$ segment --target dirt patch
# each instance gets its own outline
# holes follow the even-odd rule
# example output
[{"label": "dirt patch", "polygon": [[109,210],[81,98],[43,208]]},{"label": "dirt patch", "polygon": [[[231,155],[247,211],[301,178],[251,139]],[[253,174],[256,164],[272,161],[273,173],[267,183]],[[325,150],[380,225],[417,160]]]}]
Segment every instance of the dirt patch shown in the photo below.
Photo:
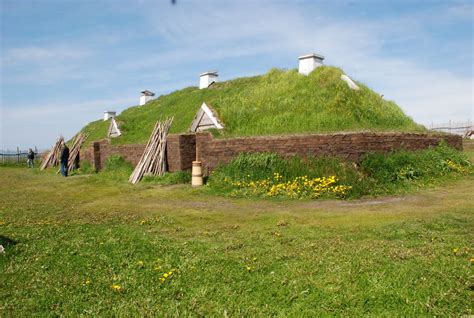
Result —
[{"label": "dirt patch", "polygon": [[408,197],[383,197],[381,198],[367,199],[363,199],[350,201],[346,201],[340,202],[340,205],[345,206],[356,206],[377,205],[390,203],[406,201]]}]

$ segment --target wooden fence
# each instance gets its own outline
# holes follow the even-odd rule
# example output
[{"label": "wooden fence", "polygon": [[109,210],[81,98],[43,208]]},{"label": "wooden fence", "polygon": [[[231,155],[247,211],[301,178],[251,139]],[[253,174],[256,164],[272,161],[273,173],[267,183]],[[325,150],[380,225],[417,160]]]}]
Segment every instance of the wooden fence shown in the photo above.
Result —
[{"label": "wooden fence", "polygon": [[[3,153],[0,153],[0,164],[15,164],[26,163],[27,159],[28,151],[21,151],[17,148],[16,152],[13,152],[7,151]],[[42,154],[43,153],[39,153],[37,149],[35,149],[35,161],[39,160],[41,158]]]},{"label": "wooden fence", "polygon": [[450,121],[445,123],[437,124],[433,124],[433,123],[429,126],[430,130],[450,133],[465,136],[467,132],[474,130],[474,126],[472,121],[471,120],[467,120],[467,121],[460,122]]}]

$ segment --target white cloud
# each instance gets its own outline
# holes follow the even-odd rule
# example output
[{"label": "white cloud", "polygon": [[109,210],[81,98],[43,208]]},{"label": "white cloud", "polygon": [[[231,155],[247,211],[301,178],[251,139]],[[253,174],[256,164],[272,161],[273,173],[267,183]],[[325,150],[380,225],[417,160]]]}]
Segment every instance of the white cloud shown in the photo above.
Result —
[{"label": "white cloud", "polygon": [[138,96],[136,99],[126,98],[120,98],[102,99],[90,101],[76,102],[54,102],[43,105],[18,105],[15,109],[11,108],[4,110],[4,116],[9,119],[16,120],[23,118],[38,118],[42,119],[54,115],[62,116],[65,115],[70,115],[74,116],[78,114],[105,111],[104,107],[108,107],[105,105],[123,106],[136,104],[138,101]]},{"label": "white cloud", "polygon": [[3,139],[0,137],[0,149],[12,149],[19,145],[24,145],[29,147],[35,145],[41,148],[48,147],[60,135],[70,138],[85,125],[90,122],[101,119],[105,110],[115,110],[120,111],[130,106],[138,103],[138,94],[136,98],[116,98],[102,99],[87,101],[76,101],[54,102],[42,104],[33,103],[26,105],[18,105],[14,108],[3,108],[3,114],[0,120],[0,129],[3,134]]},{"label": "white cloud", "polygon": [[2,68],[2,75],[4,83],[25,85],[33,83],[36,85],[51,85],[66,80],[75,80],[83,78],[85,74],[80,71],[85,59],[92,57],[95,53],[93,50],[81,47],[75,47],[63,45],[50,46],[46,44],[42,46],[35,46],[11,48],[7,49],[3,52],[0,60],[0,64]]},{"label": "white cloud", "polygon": [[456,19],[462,19],[471,20],[471,22],[474,18],[474,4],[472,3],[460,3],[456,4],[450,5],[447,11],[449,17]]},{"label": "white cloud", "polygon": [[463,77],[444,70],[429,69],[421,68],[411,61],[375,57],[367,61],[361,61],[354,72],[359,79],[368,83],[388,99],[395,100],[405,111],[409,115],[422,124],[444,122],[452,119],[465,120],[472,119],[473,113],[474,90],[472,77]]},{"label": "white cloud", "polygon": [[7,49],[2,55],[1,63],[3,67],[7,67],[27,64],[28,65],[43,65],[53,63],[57,63],[60,61],[71,61],[85,58],[92,55],[93,51],[88,49],[75,47],[50,46],[46,45],[44,46],[36,46],[13,48]]}]

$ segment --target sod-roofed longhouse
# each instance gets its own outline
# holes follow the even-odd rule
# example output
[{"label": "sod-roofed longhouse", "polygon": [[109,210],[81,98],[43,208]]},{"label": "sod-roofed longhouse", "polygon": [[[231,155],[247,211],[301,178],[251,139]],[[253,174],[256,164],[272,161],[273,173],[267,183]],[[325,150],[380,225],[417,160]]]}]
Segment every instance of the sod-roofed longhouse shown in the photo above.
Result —
[{"label": "sod-roofed longhouse", "polygon": [[[189,87],[148,101],[145,105],[128,108],[115,118],[120,121],[121,136],[106,143],[108,148],[119,154],[121,147],[136,148],[146,143],[157,120],[175,116],[170,133],[176,135],[187,134],[183,137],[169,136],[178,150],[168,147],[168,154],[176,153],[175,158],[169,155],[170,169],[186,169],[192,166],[189,160],[195,153],[196,137],[191,133],[208,131],[219,145],[213,152],[228,152],[236,148],[234,138],[253,137],[238,147],[239,152],[275,151],[284,154],[318,155],[327,153],[337,155],[338,151],[328,149],[334,146],[334,140],[316,145],[308,142],[308,138],[316,140],[316,135],[341,134],[351,136],[340,140],[345,140],[343,156],[351,159],[358,158],[366,151],[385,151],[402,148],[416,149],[429,146],[446,138],[454,146],[459,147],[459,142],[446,135],[433,135],[406,115],[396,103],[385,99],[362,83],[353,80],[339,68],[323,65],[324,56],[316,54],[310,54],[299,57],[299,70],[287,70],[273,69],[263,75],[217,82],[217,72],[207,72],[200,75],[200,87]],[[88,132],[87,146],[106,137],[109,126],[99,121],[88,124],[83,130]],[[273,147],[258,147],[255,138],[268,138]],[[348,141],[356,137],[362,142],[356,148]],[[303,146],[293,147],[291,143],[298,144],[294,138],[304,138]],[[205,151],[206,145],[201,145],[203,150],[198,152],[206,166]],[[124,154],[124,158],[136,164],[135,155]],[[364,139],[367,132],[375,133],[379,137]],[[186,147],[175,141],[186,140]],[[235,145],[232,149],[226,149],[226,144]],[[210,136],[196,140],[211,140]],[[100,161],[108,155],[103,152]],[[88,157],[93,160],[90,149]],[[276,136],[283,136],[281,142]],[[196,124],[199,119],[203,125]],[[410,145],[408,136],[412,136]],[[426,139],[431,142],[419,142]],[[205,112],[204,105],[209,111]]]}]

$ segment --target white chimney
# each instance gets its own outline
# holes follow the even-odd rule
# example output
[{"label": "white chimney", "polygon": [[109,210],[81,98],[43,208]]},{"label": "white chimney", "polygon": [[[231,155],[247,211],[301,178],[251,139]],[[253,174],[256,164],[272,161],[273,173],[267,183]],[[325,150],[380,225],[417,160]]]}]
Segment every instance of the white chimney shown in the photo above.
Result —
[{"label": "white chimney", "polygon": [[106,121],[112,118],[115,118],[116,114],[116,111],[105,111],[104,114],[104,119],[102,120]]},{"label": "white chimney", "polygon": [[199,89],[201,89],[208,88],[212,83],[217,82],[218,72],[216,71],[210,71],[212,72],[207,72],[200,74],[200,80]]},{"label": "white chimney", "polygon": [[310,73],[315,69],[318,67],[323,65],[324,56],[318,54],[312,53],[311,54],[305,55],[299,57],[299,73],[304,75],[308,75]]},{"label": "white chimney", "polygon": [[155,94],[153,92],[146,90],[145,90],[141,92],[140,101],[139,105],[141,106],[145,105],[148,101],[150,101]]}]

